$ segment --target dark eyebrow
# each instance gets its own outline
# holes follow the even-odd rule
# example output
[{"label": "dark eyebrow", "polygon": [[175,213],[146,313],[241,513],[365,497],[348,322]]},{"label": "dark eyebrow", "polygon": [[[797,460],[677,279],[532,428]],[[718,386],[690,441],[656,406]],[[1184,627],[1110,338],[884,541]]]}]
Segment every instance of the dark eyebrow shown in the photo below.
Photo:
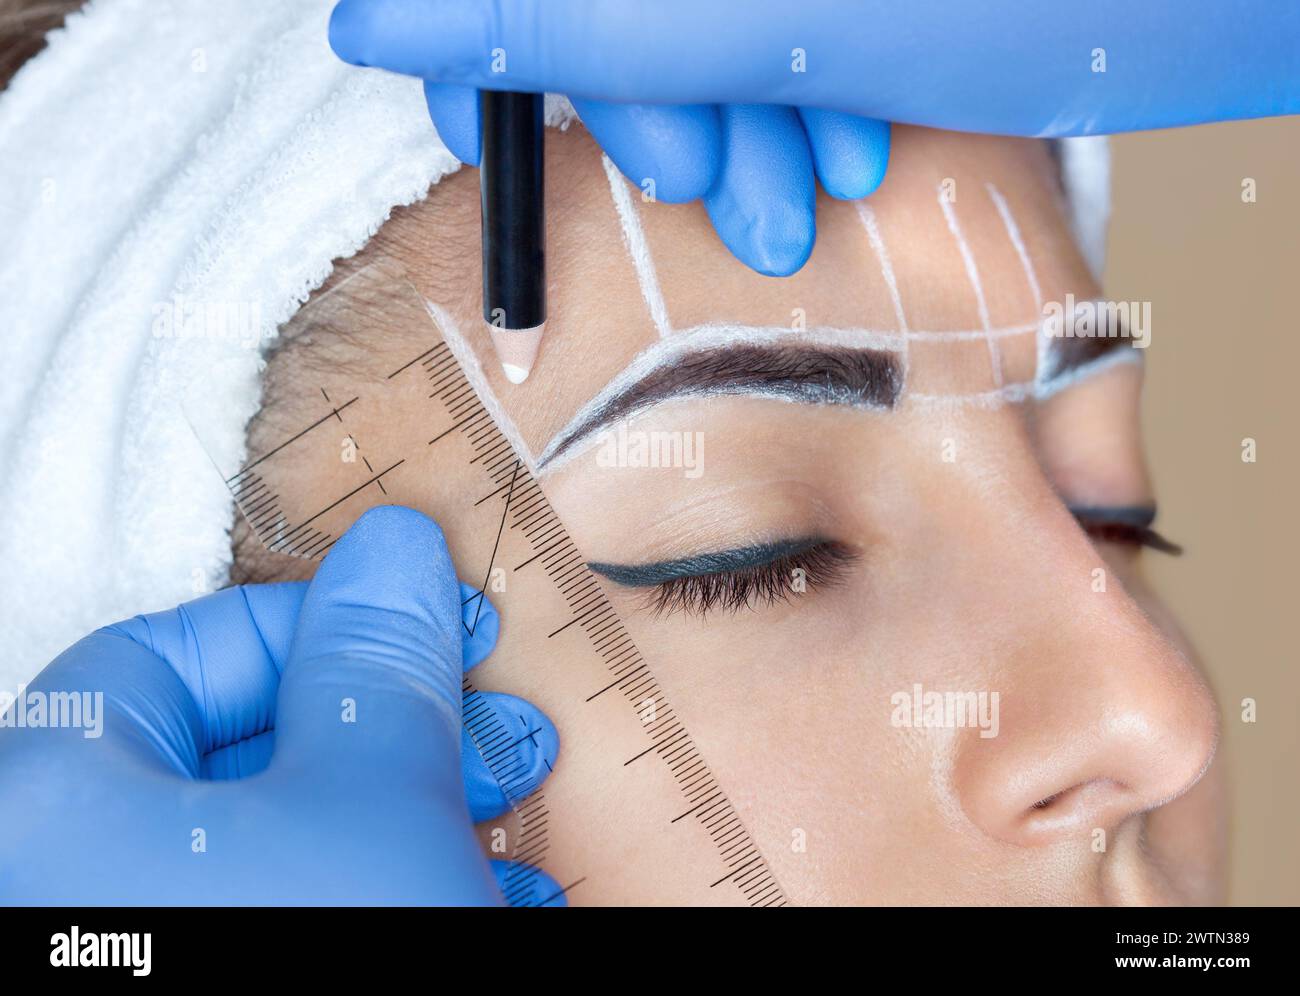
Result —
[{"label": "dark eyebrow", "polygon": [[629,417],[669,399],[685,396],[765,394],[796,402],[880,408],[893,408],[902,389],[903,371],[896,354],[876,349],[804,344],[787,345],[732,345],[689,353],[671,365],[660,367],[605,400],[585,418],[568,428],[547,449],[538,464],[544,466],[582,439],[611,422]]},{"label": "dark eyebrow", "polygon": [[1104,323],[1092,336],[1053,336],[1046,356],[1046,370],[1040,373],[1039,380],[1044,383],[1049,383],[1065,374],[1079,369],[1105,356],[1124,349],[1136,349],[1127,329],[1119,318],[1103,311]]}]

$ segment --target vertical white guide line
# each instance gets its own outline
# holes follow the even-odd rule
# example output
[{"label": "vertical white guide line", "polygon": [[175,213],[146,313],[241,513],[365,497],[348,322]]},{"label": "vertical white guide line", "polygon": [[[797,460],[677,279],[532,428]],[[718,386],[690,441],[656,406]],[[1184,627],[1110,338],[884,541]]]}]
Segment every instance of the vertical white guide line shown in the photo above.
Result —
[{"label": "vertical white guide line", "polygon": [[990,182],[984,185],[1000,215],[1009,238],[1018,256],[1033,298],[1035,318],[1038,324],[1036,335],[1036,366],[1034,376],[1036,381],[1040,370],[1044,369],[1044,350],[1046,342],[1043,330],[1043,302],[1041,289],[1032,260],[1029,255],[1017,223],[1004,197],[994,184]]},{"label": "vertical white guide line", "polygon": [[609,184],[612,197],[621,222],[625,244],[634,265],[642,293],[659,336],[666,339],[672,331],[653,261],[640,220],[638,209],[629,192],[628,183],[607,155],[602,154],[602,162]]},{"label": "vertical white guide line", "polygon": [[975,294],[981,325],[986,334],[985,338],[989,353],[996,388],[1001,388],[1003,384],[1002,364],[1000,350],[995,338],[991,335],[992,329],[985,298],[977,267],[972,253],[963,235],[951,203],[946,195],[943,185],[941,183],[938,187],[938,201],[950,231],[962,257],[969,281]]},{"label": "vertical white guide line", "polygon": [[856,206],[860,220],[866,232],[873,251],[877,257],[894,309],[898,330],[903,339],[902,360],[905,373],[908,368],[910,353],[908,335],[909,329],[894,270],[873,210],[861,201],[856,201]]}]

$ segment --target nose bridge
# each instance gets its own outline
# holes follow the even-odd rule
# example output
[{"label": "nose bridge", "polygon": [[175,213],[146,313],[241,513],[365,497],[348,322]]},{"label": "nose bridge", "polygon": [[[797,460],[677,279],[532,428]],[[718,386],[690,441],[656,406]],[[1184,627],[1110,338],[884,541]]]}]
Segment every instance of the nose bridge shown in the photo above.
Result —
[{"label": "nose bridge", "polygon": [[998,735],[984,738],[963,730],[953,770],[956,792],[969,817],[993,837],[1024,844],[1044,843],[1072,834],[1112,826],[1126,816],[1158,806],[1188,789],[1207,768],[1217,739],[1217,718],[1210,692],[1190,662],[1142,610],[1059,502],[1042,502],[1027,497],[1008,513],[1016,519],[1013,531],[1005,523],[991,535],[1034,537],[1031,542],[982,542],[985,582],[978,591],[986,632],[971,643],[988,649],[990,692],[998,691]]}]

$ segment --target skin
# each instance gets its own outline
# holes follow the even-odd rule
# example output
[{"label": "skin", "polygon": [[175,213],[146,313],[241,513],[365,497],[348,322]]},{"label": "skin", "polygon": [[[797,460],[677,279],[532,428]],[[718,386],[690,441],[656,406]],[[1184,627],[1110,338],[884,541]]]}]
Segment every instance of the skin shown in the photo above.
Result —
[{"label": "skin", "polygon": [[[1139,435],[1140,364],[1118,364],[1041,402],[963,404],[941,399],[995,388],[987,343],[913,341],[904,398],[893,412],[805,405],[752,397],[675,399],[632,417],[629,429],[705,433],[704,473],[602,466],[589,448],[539,480],[586,560],[637,566],[816,533],[853,554],[837,583],[735,613],[655,615],[644,590],[601,584],[791,903],[1141,904],[1221,902],[1223,835],[1215,703],[1178,629],[1140,576],[1142,554],[1130,544],[1097,541],[1081,530],[1065,505],[1130,506],[1152,501]],[[740,902],[737,891],[709,887],[719,865],[698,823],[667,821],[688,807],[657,760],[623,764],[647,746],[633,708],[613,695],[587,699],[609,681],[578,635],[541,640],[565,616],[550,582],[532,567],[525,537],[505,529],[495,563],[507,565],[507,590],[489,592],[503,619],[501,641],[479,684],[532,699],[558,726],[562,755],[545,789],[551,841],[544,864],[575,904]],[[579,127],[548,136],[549,325],[540,360],[526,384],[512,387],[499,371],[479,315],[477,173],[468,169],[436,186],[427,201],[395,216],[317,298],[328,309],[366,285],[365,266],[397,259],[416,291],[454,319],[503,408],[534,455],[635,355],[658,341],[626,250],[597,149]],[[350,434],[375,466],[408,461],[316,524],[337,532],[369,505],[395,501],[422,509],[442,523],[462,577],[481,585],[501,505],[466,506],[463,496],[493,490],[456,441],[430,455],[428,393],[417,380],[368,405],[388,374],[439,340],[416,300],[380,294],[345,335],[314,329],[289,340],[267,369],[265,408],[250,428],[250,452],[258,453],[323,412],[316,390],[365,395],[323,440],[281,463],[287,503],[341,493],[340,436]],[[1035,321],[1037,303],[985,183],[1005,195],[1047,301],[1099,295],[1068,234],[1049,150],[1039,142],[896,128],[889,178],[869,202],[887,246],[911,330],[979,330],[979,307],[936,197],[941,182],[955,181],[955,212],[979,272],[993,328]],[[700,205],[637,205],[674,328],[712,321],[789,327],[798,308],[810,326],[896,330],[897,312],[854,205],[820,198],[817,244],[808,266],[780,281],[746,271],[717,242]],[[891,695],[923,689],[998,692],[1000,730],[901,728],[891,722]],[[261,551],[244,528],[236,529],[237,581],[307,576],[314,565]],[[998,340],[1005,383],[1033,378],[1037,349],[1033,334]]]}]

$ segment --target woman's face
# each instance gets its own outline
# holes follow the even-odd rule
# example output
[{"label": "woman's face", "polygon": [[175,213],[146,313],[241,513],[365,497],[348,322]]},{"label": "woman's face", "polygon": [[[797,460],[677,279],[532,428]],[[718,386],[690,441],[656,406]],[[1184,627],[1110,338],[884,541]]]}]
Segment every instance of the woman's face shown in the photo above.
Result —
[{"label": "woman's face", "polygon": [[[316,335],[291,342],[270,365],[267,406],[249,433],[254,454],[309,417],[319,388],[378,381],[445,335],[482,368],[484,389],[510,424],[550,504],[593,569],[662,691],[791,903],[1142,903],[1218,901],[1221,846],[1214,702],[1176,629],[1140,577],[1141,545],[1154,501],[1140,451],[1138,340],[1049,338],[1037,332],[1044,304],[1099,296],[1065,229],[1051,156],[1043,144],[896,128],[889,180],[867,203],[819,202],[817,249],[793,279],[764,279],[738,265],[715,243],[702,208],[646,203],[631,185],[615,197],[595,146],[578,130],[552,137],[548,154],[551,318],[540,361],[526,384],[511,386],[499,372],[479,316],[475,174],[453,176],[423,205],[394,217],[368,252],[397,258],[442,324],[391,320],[367,337]],[[345,424],[364,454],[398,469],[348,502],[349,521],[370,504],[396,501],[428,510],[445,528],[463,578],[480,587],[498,566],[505,587],[488,586],[503,618],[499,648],[475,682],[534,700],[557,724],[562,748],[546,793],[550,844],[543,864],[576,904],[745,901],[737,890],[710,888],[717,856],[681,790],[662,745],[652,758],[635,695],[603,695],[610,674],[578,627],[552,634],[564,605],[517,518],[494,545],[504,494],[475,506],[462,498],[485,490],[481,467],[429,448],[418,383],[408,401]],[[292,486],[316,497],[337,490],[338,458],[296,464]],[[258,570],[293,575],[290,564],[263,560]]]}]

